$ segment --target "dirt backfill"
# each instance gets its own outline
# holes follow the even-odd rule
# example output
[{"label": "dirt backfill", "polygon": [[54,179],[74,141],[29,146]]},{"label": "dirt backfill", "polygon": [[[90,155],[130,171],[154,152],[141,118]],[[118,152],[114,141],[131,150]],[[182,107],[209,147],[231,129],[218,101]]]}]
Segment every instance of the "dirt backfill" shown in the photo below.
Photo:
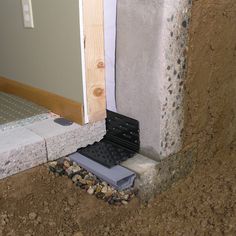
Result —
[{"label": "dirt backfill", "polygon": [[236,0],[193,0],[192,14],[190,28],[190,38],[188,56],[188,74],[186,79],[185,112],[185,145],[196,142],[198,143],[199,160],[212,157],[216,151],[229,144],[236,141],[236,29],[235,25],[236,19]]}]

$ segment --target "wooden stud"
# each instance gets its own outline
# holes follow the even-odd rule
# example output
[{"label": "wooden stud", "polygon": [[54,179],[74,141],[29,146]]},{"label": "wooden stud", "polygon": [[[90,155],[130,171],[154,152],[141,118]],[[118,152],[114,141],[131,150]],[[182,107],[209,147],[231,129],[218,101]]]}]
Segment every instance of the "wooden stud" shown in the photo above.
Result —
[{"label": "wooden stud", "polygon": [[88,114],[89,122],[93,122],[101,120],[106,117],[106,103],[105,80],[105,67],[104,44],[104,23],[103,0],[83,0],[83,13],[84,35],[85,57],[86,78],[87,98],[87,102]]}]

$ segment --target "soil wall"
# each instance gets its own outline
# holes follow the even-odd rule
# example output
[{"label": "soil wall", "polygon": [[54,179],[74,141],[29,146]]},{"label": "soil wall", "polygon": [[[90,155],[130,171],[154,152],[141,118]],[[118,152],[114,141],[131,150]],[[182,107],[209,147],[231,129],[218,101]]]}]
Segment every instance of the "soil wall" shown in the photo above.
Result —
[{"label": "soil wall", "polygon": [[198,150],[200,158],[212,157],[215,152],[228,145],[235,146],[236,134],[236,29],[235,25],[236,19],[236,0],[193,0],[192,17],[190,25],[190,38],[188,56],[188,72],[185,87],[185,146],[194,143],[198,143]]}]

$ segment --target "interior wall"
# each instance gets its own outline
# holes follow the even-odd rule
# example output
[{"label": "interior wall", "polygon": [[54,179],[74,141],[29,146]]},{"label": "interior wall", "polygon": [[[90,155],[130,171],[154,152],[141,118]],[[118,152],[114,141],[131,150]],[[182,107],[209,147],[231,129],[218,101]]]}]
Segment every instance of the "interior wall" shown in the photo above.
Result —
[{"label": "interior wall", "polygon": [[80,43],[79,10],[79,0],[66,1],[62,0],[32,0],[35,29],[28,29],[24,28],[21,1],[9,0],[0,0],[0,30],[1,34],[0,47],[0,75],[56,94],[60,95],[78,102],[83,102]]},{"label": "interior wall", "polygon": [[235,25],[236,19],[236,2],[233,0],[218,0],[217,3],[213,0],[194,0],[193,2],[188,59],[188,73],[186,82],[185,105],[185,147],[193,143],[198,143],[199,159],[204,160],[213,156],[214,153],[228,145],[236,146],[236,52],[236,29]]},{"label": "interior wall", "polygon": [[143,0],[119,0],[117,9],[118,13],[117,22],[117,44],[116,67],[116,87],[117,109],[121,113],[139,120],[140,124],[141,152],[146,155],[155,159],[162,159],[180,150],[182,146],[183,118],[183,82],[185,78],[186,67],[186,57],[188,33],[188,27],[191,5],[191,1],[187,0],[161,0],[157,1]]}]

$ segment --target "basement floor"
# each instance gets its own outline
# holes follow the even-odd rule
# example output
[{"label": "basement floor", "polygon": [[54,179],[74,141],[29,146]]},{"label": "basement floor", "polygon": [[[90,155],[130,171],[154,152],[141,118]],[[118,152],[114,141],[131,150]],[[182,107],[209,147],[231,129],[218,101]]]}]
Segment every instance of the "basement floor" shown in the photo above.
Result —
[{"label": "basement floor", "polygon": [[51,113],[46,109],[35,104],[15,96],[1,92],[0,95],[0,179],[4,178],[44,163],[60,158],[77,151],[78,148],[86,146],[102,139],[105,134],[105,122],[103,121],[91,124],[81,126],[74,123],[69,126],[63,126],[53,121],[60,116]]},{"label": "basement floor", "polygon": [[25,235],[43,236],[41,235],[53,236],[57,235],[62,236],[90,236],[118,235],[122,236],[149,235],[236,235],[236,157],[236,152],[235,145],[219,151],[214,157],[209,159],[205,156],[197,162],[196,167],[188,177],[178,182],[170,189],[156,198],[147,205],[141,205],[136,198],[127,206],[118,207],[112,206],[89,195],[85,192],[77,187],[66,177],[57,177],[48,171],[47,165],[43,165],[15,176],[0,181],[0,235],[12,235],[21,236]]},{"label": "basement floor", "polygon": [[15,96],[6,93],[0,92],[0,131],[3,131],[32,123],[49,117],[49,111],[46,109],[42,107],[30,102]]}]

